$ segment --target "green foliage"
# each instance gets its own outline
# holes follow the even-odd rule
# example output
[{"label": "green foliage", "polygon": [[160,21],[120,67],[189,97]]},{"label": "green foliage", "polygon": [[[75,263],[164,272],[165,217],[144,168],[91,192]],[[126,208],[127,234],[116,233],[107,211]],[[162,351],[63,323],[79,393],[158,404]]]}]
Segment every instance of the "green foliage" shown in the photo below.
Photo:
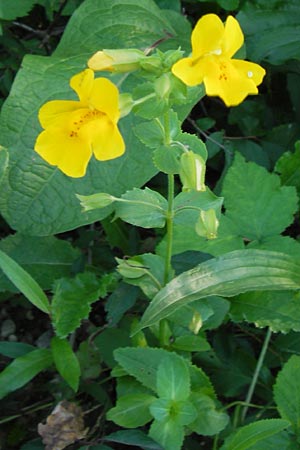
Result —
[{"label": "green foliage", "polygon": [[289,426],[288,421],[279,419],[268,419],[270,420],[258,421],[256,422],[241,428],[227,440],[221,448],[223,450],[242,450],[253,449],[258,448],[259,443],[269,436],[271,436],[278,433]]},{"label": "green foliage", "polygon": [[0,373],[0,398],[2,398],[11,392],[22,387],[38,374],[38,373],[52,365],[53,361],[51,353],[48,349],[37,349],[17,358]]},{"label": "green foliage", "polygon": [[[73,248],[69,242],[51,236],[45,237],[39,237],[27,236],[17,233],[4,239],[0,243],[0,249],[22,266],[37,282],[44,290],[51,289],[53,282],[58,278],[66,276],[70,276],[73,270],[74,264],[81,254],[77,249]],[[5,291],[10,291],[15,292],[15,288],[2,273],[0,276],[0,290]]]},{"label": "green foliage", "polygon": [[203,263],[191,270],[183,273],[169,283],[156,295],[144,314],[141,321],[141,328],[149,326],[166,317],[181,306],[191,302],[211,295],[232,296],[245,291],[292,289],[299,290],[300,282],[297,272],[297,260],[282,253],[264,251],[246,250],[229,253],[221,257],[213,259]]},{"label": "green foliage", "polygon": [[55,285],[53,298],[51,305],[51,309],[53,324],[58,337],[63,338],[74,331],[80,324],[81,320],[87,318],[91,308],[91,304],[101,297],[106,295],[107,291],[107,287],[112,280],[108,277],[104,276],[102,280],[98,280],[96,276],[92,273],[87,272],[85,273],[79,274],[74,278],[63,278],[57,281]]},{"label": "green foliage", "polygon": [[3,272],[10,280],[23,294],[31,303],[42,311],[46,313],[50,313],[50,308],[48,299],[44,292],[34,279],[25,270],[6,254],[0,250],[0,266]]},{"label": "green foliage", "polygon": [[[108,450],[119,446],[152,450],[208,449],[237,450],[296,450],[299,446],[300,296],[299,191],[300,94],[299,55],[299,6],[297,1],[180,0],[23,0],[0,0],[1,43],[0,90],[2,107],[0,126],[0,210],[2,214],[0,252],[0,362],[0,424],[4,426],[0,446],[14,450],[65,446],[65,437],[82,429],[85,440],[74,445],[82,450]],[[111,61],[113,70],[99,71],[94,76],[108,78],[120,91],[118,125],[126,146],[124,156],[101,162],[92,157],[84,178],[72,178],[44,161],[33,149],[40,130],[38,109],[50,100],[74,100],[78,97],[69,85],[71,77],[86,68],[90,57],[98,50],[121,59],[122,71],[118,73],[119,61]],[[228,68],[220,63],[219,48],[210,49],[185,69],[196,77],[213,61],[223,74],[203,73],[204,83],[189,87],[172,72],[173,64],[190,55],[192,26],[206,13],[237,17],[245,36],[245,43],[233,57],[261,64],[267,72],[257,94],[228,110],[220,99],[204,95],[209,79],[218,86]],[[237,34],[231,37],[230,25],[224,39],[231,49],[238,46]],[[55,116],[60,131],[72,126],[65,115]],[[67,417],[57,417],[56,404],[62,400],[68,409]],[[251,84],[252,69],[239,75]],[[138,54],[134,66],[124,58]],[[46,436],[36,439],[41,428],[47,429]],[[56,151],[66,151],[58,138]],[[90,127],[85,128],[88,145]],[[89,103],[89,110],[99,107]],[[242,87],[235,81],[234,90]],[[210,34],[207,41],[214,46]]]},{"label": "green foliage", "polygon": [[77,391],[79,383],[80,372],[80,368],[78,360],[71,347],[67,340],[54,337],[51,341],[51,349],[54,363],[58,371],[75,392]]}]

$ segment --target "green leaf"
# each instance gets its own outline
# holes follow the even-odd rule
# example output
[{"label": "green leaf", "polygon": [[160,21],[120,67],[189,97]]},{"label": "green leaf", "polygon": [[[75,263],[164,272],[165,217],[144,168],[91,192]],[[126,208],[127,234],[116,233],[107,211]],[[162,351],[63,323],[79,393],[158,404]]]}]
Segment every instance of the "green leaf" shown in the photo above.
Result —
[{"label": "green leaf", "polygon": [[229,419],[228,415],[223,412],[217,411],[215,403],[211,398],[206,395],[199,393],[193,393],[191,396],[191,400],[193,403],[198,413],[198,414],[194,421],[188,424],[189,429],[198,434],[206,436],[212,436],[219,433],[227,426]]},{"label": "green leaf", "polygon": [[[76,249],[68,242],[51,236],[45,237],[37,237],[27,236],[17,233],[0,241],[0,249],[22,266],[22,268],[28,272],[44,290],[51,288],[55,279],[71,275],[72,270],[75,260],[79,258],[80,252]],[[0,273],[0,291],[8,290],[15,293],[16,289],[8,280],[3,273]]]},{"label": "green leaf", "polygon": [[139,329],[149,326],[166,317],[181,306],[210,295],[233,296],[243,292],[263,290],[296,290],[300,288],[299,262],[294,258],[282,253],[256,250],[233,251],[220,257],[211,259],[197,266],[193,269],[181,274],[166,285],[154,298],[142,317]]},{"label": "green leaf", "polygon": [[34,350],[36,348],[33,346],[25,343],[17,342],[2,341],[1,343],[0,341],[0,354],[10,358],[16,358],[24,355]]},{"label": "green leaf", "polygon": [[282,418],[288,420],[291,424],[296,435],[299,436],[300,428],[300,389],[299,385],[300,369],[300,357],[297,355],[293,355],[283,367],[277,377],[274,387],[274,398],[279,412]]},{"label": "green leaf", "polygon": [[[157,371],[161,361],[170,356],[170,354],[178,357],[178,355],[159,348],[152,348],[148,347],[144,348],[128,348],[115,349],[114,355],[116,360],[128,374],[132,376],[145,386],[156,393]],[[188,363],[192,390],[206,393],[212,397],[214,397],[214,392],[211,384],[208,378],[201,369]]]},{"label": "green leaf", "polygon": [[238,322],[248,321],[254,323],[259,327],[264,327],[268,326],[272,331],[286,333],[292,330],[296,331],[300,331],[300,313],[299,308],[300,292],[289,292],[283,291],[281,292],[250,292],[233,297],[230,301],[231,305],[230,312],[230,316],[233,321]]},{"label": "green leaf", "polygon": [[155,440],[160,444],[161,444],[164,450],[179,450],[182,448],[182,444],[184,439],[184,434],[183,427],[178,424],[176,420],[168,419],[162,421],[154,420],[150,428],[149,435],[151,437]]},{"label": "green leaf", "polygon": [[276,6],[272,6],[269,2],[245,2],[243,7],[237,16],[245,35],[245,40],[247,44],[247,56],[250,60],[259,61],[263,60],[275,65],[282,64],[291,59],[299,59],[300,49],[300,44],[297,35],[300,31],[300,27],[298,19],[300,11],[300,6],[298,0],[290,0],[283,4],[276,2]]},{"label": "green leaf", "polygon": [[149,437],[140,430],[122,430],[110,434],[110,435],[103,437],[106,441],[119,443],[130,446],[135,446],[140,447],[146,450],[163,450],[161,446],[155,442]]},{"label": "green leaf", "polygon": [[131,224],[145,228],[160,228],[164,227],[166,218],[167,203],[166,199],[159,194],[159,193],[148,188],[142,189],[133,188],[135,189],[128,191],[122,195],[115,207],[116,216],[121,218],[122,220]]},{"label": "green leaf", "polygon": [[145,294],[149,298],[153,298],[162,287],[164,283],[164,265],[165,263],[163,258],[155,254],[147,253],[123,260],[116,258],[118,263],[117,270],[123,277],[125,282],[139,287]]},{"label": "green leaf", "polygon": [[7,149],[3,148],[5,147],[0,146],[0,187],[1,185],[3,176],[4,176],[6,170],[7,170],[9,159],[9,155]]},{"label": "green leaf", "polygon": [[173,400],[185,400],[189,397],[190,391],[190,377],[188,367],[184,360],[180,357],[172,354],[169,357],[164,359],[159,366],[157,372],[157,392],[158,396]]},{"label": "green leaf", "polygon": [[107,365],[109,367],[113,367],[117,364],[113,355],[115,349],[119,349],[127,346],[131,344],[130,339],[128,335],[128,331],[123,329],[115,328],[109,328],[105,330],[94,339],[94,343],[97,348],[98,349],[103,360]]},{"label": "green leaf", "polygon": [[[56,168],[49,165],[33,151],[35,140],[41,129],[38,123],[38,110],[45,102],[55,99],[75,99],[75,95],[69,87],[69,79],[76,73],[84,69],[88,58],[95,52],[102,48],[126,48],[131,47],[146,48],[165,37],[169,37],[162,45],[163,49],[181,47],[185,49],[190,45],[187,30],[188,21],[180,14],[176,12],[177,22],[185,25],[174,28],[168,18],[168,12],[162,12],[152,0],[125,0],[120,4],[119,0],[102,0],[98,2],[85,0],[69,21],[60,43],[51,57],[27,56],[22,63],[22,68],[16,78],[10,95],[2,109],[0,134],[1,144],[9,148],[10,154],[9,166],[4,177],[0,200],[1,212],[11,227],[19,231],[36,235],[49,235],[76,228],[107,216],[111,211],[110,206],[102,210],[83,213],[75,194],[88,195],[94,192],[106,192],[117,197],[129,189],[144,185],[157,171],[152,162],[151,152],[135,137],[133,130],[140,120],[131,115],[121,119],[119,125],[126,144],[126,153],[118,159],[103,162],[92,159],[85,177],[81,179],[74,179],[67,177]],[[121,92],[128,92],[136,82],[135,75],[129,75],[120,88]],[[183,107],[186,115],[197,99],[192,98]],[[112,80],[116,83],[120,81],[119,75],[111,75]]]},{"label": "green leaf", "polygon": [[257,444],[262,440],[268,437],[278,433],[284,429],[289,427],[289,422],[285,420],[279,419],[268,419],[255,422],[245,426],[237,430],[233,435],[228,437],[223,445],[220,450],[242,450],[255,449]]},{"label": "green leaf", "polygon": [[4,397],[8,394],[23,386],[43,370],[49,367],[53,363],[51,352],[47,349],[38,349],[17,358],[0,373],[0,399]]},{"label": "green leaf", "polygon": [[79,385],[80,371],[80,366],[78,360],[69,343],[66,339],[61,339],[57,337],[53,337],[51,341],[51,348],[54,362],[57,369],[59,373],[62,377],[69,385],[76,393]]},{"label": "green leaf", "polygon": [[210,346],[206,339],[205,338],[201,336],[189,335],[182,335],[184,336],[180,336],[175,339],[174,343],[172,343],[172,349],[177,350],[192,352],[197,352],[206,351],[210,350]]},{"label": "green leaf", "polygon": [[178,401],[172,400],[168,398],[160,398],[153,401],[150,406],[150,411],[155,420],[162,422],[167,420],[176,421],[179,426],[187,425],[193,421],[197,417],[197,412],[195,408],[191,402],[186,400],[182,401]]},{"label": "green leaf", "polygon": [[187,151],[191,150],[192,151],[197,154],[200,155],[203,159],[205,162],[207,159],[207,151],[205,143],[199,138],[195,135],[194,135],[187,133],[181,133],[176,137],[176,141],[180,144],[184,146]]},{"label": "green leaf", "polygon": [[285,152],[279,159],[276,164],[275,169],[280,175],[281,181],[282,179],[282,184],[296,187],[298,192],[300,192],[300,140],[295,145],[295,152]]},{"label": "green leaf", "polygon": [[107,414],[107,419],[112,421],[121,426],[128,428],[135,428],[144,425],[153,419],[149,411],[149,407],[156,397],[146,394],[130,394],[119,398],[115,407],[109,410]]},{"label": "green leaf", "polygon": [[223,197],[218,197],[211,191],[208,188],[204,191],[196,191],[182,192],[175,197],[174,204],[175,215],[173,223],[183,225],[193,222],[195,224],[199,216],[200,210],[204,210],[206,211],[210,209],[220,210],[223,202]]},{"label": "green leaf", "polygon": [[7,20],[13,20],[19,17],[25,16],[31,9],[37,1],[35,0],[17,0],[12,2],[11,0],[0,0],[0,19]]},{"label": "green leaf", "polygon": [[[225,198],[226,217],[232,222],[232,229],[238,235],[251,240],[261,240],[266,237],[281,233],[285,228],[293,222],[295,213],[297,209],[298,200],[295,188],[290,186],[280,186],[280,179],[277,175],[268,173],[266,169],[251,162],[246,163],[243,157],[237,153],[233,164],[228,171],[225,178],[223,186],[222,194]],[[278,210],[281,214],[277,214]]]},{"label": "green leaf", "polygon": [[5,274],[10,280],[17,288],[31,303],[42,311],[46,313],[50,313],[50,307],[49,302],[47,297],[41,288],[33,278],[18,264],[6,254],[0,250],[0,267]]},{"label": "green leaf", "polygon": [[88,317],[91,307],[90,305],[100,297],[106,295],[106,289],[105,282],[106,278],[103,278],[103,283],[92,273],[87,272],[85,273],[79,274],[74,278],[63,278],[57,281],[55,285],[54,293],[51,306],[52,318],[54,328],[58,337],[63,338],[76,329],[82,320]]},{"label": "green leaf", "polygon": [[180,169],[180,157],[183,151],[176,145],[170,146],[161,146],[156,149],[153,153],[153,161],[156,167],[161,171],[167,174],[178,174]]}]

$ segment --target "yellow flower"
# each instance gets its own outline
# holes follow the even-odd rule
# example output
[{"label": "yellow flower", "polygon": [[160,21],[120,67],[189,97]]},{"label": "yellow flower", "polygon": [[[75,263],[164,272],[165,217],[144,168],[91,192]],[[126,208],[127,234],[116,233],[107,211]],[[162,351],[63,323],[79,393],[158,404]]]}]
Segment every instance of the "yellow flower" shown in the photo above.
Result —
[{"label": "yellow flower", "polygon": [[242,102],[248,94],[258,94],[257,86],[261,83],[266,71],[258,64],[231,58],[243,44],[244,38],[242,31],[236,19],[231,16],[228,17],[224,26],[219,17],[214,14],[207,14],[198,21],[192,33],[191,39],[192,47],[192,53],[190,57],[183,58],[174,64],[171,72],[188,86],[193,86],[204,83],[207,95],[212,96],[218,96],[224,101],[227,106],[235,106]]},{"label": "yellow flower", "polygon": [[35,144],[35,151],[50,164],[56,166],[67,175],[75,178],[84,176],[90,159],[94,155],[97,160],[103,161],[116,158],[122,155],[125,150],[125,144],[117,126],[120,114],[119,109],[119,95],[117,87],[110,81],[105,78],[94,79],[94,73],[90,68],[71,77],[70,86],[78,95],[80,101],[60,100],[50,101],[43,105],[39,112],[39,119],[44,131],[40,133]]}]

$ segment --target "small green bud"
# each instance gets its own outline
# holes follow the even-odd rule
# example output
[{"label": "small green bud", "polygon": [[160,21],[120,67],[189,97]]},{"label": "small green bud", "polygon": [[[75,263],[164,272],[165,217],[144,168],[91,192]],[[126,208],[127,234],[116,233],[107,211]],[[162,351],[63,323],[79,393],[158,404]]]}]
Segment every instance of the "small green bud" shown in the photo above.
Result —
[{"label": "small green bud", "polygon": [[160,57],[156,55],[146,56],[144,54],[144,58],[140,60],[140,66],[144,71],[153,73],[158,74],[156,73],[161,73],[163,69],[162,62],[161,58]]},{"label": "small green bud", "polygon": [[216,216],[216,212],[213,208],[208,210],[201,210],[199,219],[196,224],[195,229],[196,233],[200,236],[204,237],[208,239],[215,239],[217,236],[217,232],[219,224],[219,221]]},{"label": "small green bud", "polygon": [[142,265],[142,263],[133,259],[124,259],[116,258],[116,260],[118,264],[117,268],[117,272],[121,274],[124,278],[128,278],[133,279],[139,278],[143,276],[148,272],[148,268]]},{"label": "small green bud", "polygon": [[193,332],[196,336],[198,334],[202,326],[203,322],[201,315],[198,311],[194,311],[196,312],[194,313],[190,323],[189,326],[189,330]]},{"label": "small green bud", "polygon": [[199,191],[205,191],[206,187],[204,182],[205,178],[206,165],[203,159],[200,155],[196,154],[192,151],[188,151],[181,155],[180,164],[180,169],[179,174],[182,184],[182,191],[185,192],[192,190]]},{"label": "small green bud", "polygon": [[183,57],[184,52],[183,52],[180,48],[176,50],[172,50],[166,51],[163,55],[163,62],[165,67],[169,69],[170,68],[174,65],[173,64]]},{"label": "small green bud", "polygon": [[120,116],[121,118],[127,116],[131,111],[134,105],[134,101],[131,95],[132,94],[124,93],[119,95],[119,104]]},{"label": "small green bud", "polygon": [[113,203],[116,199],[115,197],[107,193],[98,193],[93,195],[85,196],[77,194],[76,195],[76,196],[79,200],[81,206],[85,212],[88,211],[101,208],[108,206]]},{"label": "small green bud", "polygon": [[173,76],[169,73],[165,73],[157,79],[154,84],[155,91],[158,96],[159,97],[163,99],[168,99],[170,95],[172,88],[172,82],[171,77]]}]

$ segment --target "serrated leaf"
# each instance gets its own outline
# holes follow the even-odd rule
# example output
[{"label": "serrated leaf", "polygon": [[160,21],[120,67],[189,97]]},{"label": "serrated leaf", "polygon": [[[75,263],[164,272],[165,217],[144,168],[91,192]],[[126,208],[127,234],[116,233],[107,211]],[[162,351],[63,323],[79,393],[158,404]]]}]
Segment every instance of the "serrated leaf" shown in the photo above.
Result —
[{"label": "serrated leaf", "polygon": [[250,292],[231,298],[230,316],[233,321],[240,322],[245,320],[259,327],[264,327],[268,326],[272,331],[286,333],[292,330],[296,331],[300,331],[300,313],[299,309],[300,297],[300,292]]},{"label": "serrated leaf", "polygon": [[218,197],[211,191],[208,188],[204,191],[196,191],[182,192],[175,197],[174,204],[174,223],[183,225],[188,224],[192,222],[195,224],[199,216],[201,210],[206,210],[213,209],[219,211],[221,208],[223,201],[223,197]]},{"label": "serrated leaf", "polygon": [[198,393],[194,393],[191,397],[191,401],[192,401],[195,407],[198,412],[197,418],[193,422],[188,425],[189,429],[198,434],[206,436],[211,436],[217,434],[225,428],[228,423],[229,419],[228,415],[226,413],[216,410],[216,406],[214,401],[206,395]]},{"label": "serrated leaf", "polygon": [[156,149],[153,153],[153,161],[158,170],[167,174],[178,174],[180,169],[180,158],[182,151],[178,146],[172,145],[174,146],[161,146]]},{"label": "serrated leaf", "polygon": [[100,295],[105,295],[106,291],[105,280],[103,286],[101,286],[101,280],[98,280],[95,274],[87,272],[80,274],[73,278],[63,278],[56,283],[53,297],[51,305],[52,319],[55,330],[58,337],[64,338],[70,333],[74,331],[80,324],[81,320],[87,318],[91,308],[91,304],[98,299]]},{"label": "serrated leaf", "polygon": [[[163,359],[173,354],[165,350],[158,348],[152,348],[148,347],[144,348],[131,348],[122,348],[115,350],[114,355],[116,360],[128,374],[132,376],[145,386],[155,392],[156,392],[157,371],[160,364]],[[212,397],[214,397],[214,392],[211,384],[208,378],[200,368],[194,366],[189,363],[188,365],[191,379],[191,389],[199,392],[203,391]],[[177,358],[179,355],[174,354]]]},{"label": "serrated leaf", "polygon": [[254,449],[256,444],[260,441],[281,431],[284,429],[289,427],[289,422],[285,420],[279,419],[268,419],[255,422],[245,426],[237,430],[233,435],[228,437],[225,441],[220,450],[243,450]]},{"label": "serrated leaf", "polygon": [[232,222],[232,229],[237,235],[245,237],[251,240],[261,240],[266,237],[281,233],[286,227],[292,223],[294,219],[294,215],[297,210],[298,200],[295,188],[291,186],[280,186],[280,179],[277,175],[268,173],[266,169],[251,162],[245,162],[244,158],[237,153],[233,164],[227,172],[223,185],[222,194],[225,198],[226,217]]},{"label": "serrated leaf", "polygon": [[42,311],[46,313],[50,313],[50,307],[49,302],[47,297],[41,288],[37,283],[23,268],[7,255],[0,250],[0,267],[4,273],[9,279],[17,288],[31,303]]},{"label": "serrated leaf", "polygon": [[[38,123],[38,108],[47,101],[54,99],[68,99],[73,95],[69,85],[69,79],[86,66],[87,59],[95,52],[102,48],[120,48],[133,47],[146,48],[164,37],[169,37],[163,45],[164,48],[187,48],[188,41],[186,27],[174,29],[168,18],[168,13],[162,12],[152,0],[125,0],[120,4],[119,0],[103,0],[99,2],[92,0],[85,0],[69,21],[62,38],[52,57],[27,56],[22,63],[22,68],[16,78],[10,95],[2,109],[1,122],[1,144],[9,148],[10,154],[9,168],[4,178],[0,201],[1,212],[11,227],[20,231],[37,235],[49,235],[76,228],[107,216],[111,211],[110,206],[102,210],[83,213],[74,194],[88,195],[94,192],[106,192],[118,196],[135,186],[143,186],[157,171],[152,162],[151,152],[134,136],[133,129],[139,120],[131,115],[121,119],[119,123],[120,129],[126,143],[126,154],[116,160],[101,162],[92,160],[85,177],[81,179],[74,179],[67,177],[57,169],[45,163],[33,150],[35,140],[41,129]],[[120,88],[122,92],[131,91],[132,86],[137,84],[135,77],[130,75]],[[188,24],[187,20],[177,13],[177,22]],[[186,114],[196,99],[192,98],[190,104],[184,106]],[[118,82],[120,77],[112,75],[113,81]]]},{"label": "serrated leaf", "polygon": [[164,450],[181,450],[184,436],[183,426],[179,426],[178,422],[169,418],[163,421],[154,420],[150,428],[149,432],[149,436],[156,440],[160,444],[161,444]]},{"label": "serrated leaf", "polygon": [[80,367],[79,362],[69,343],[66,339],[61,339],[57,337],[53,337],[51,341],[51,347],[53,359],[56,367],[59,373],[62,377],[69,385],[76,393],[79,385],[80,371]]},{"label": "serrated leaf", "polygon": [[135,428],[144,425],[153,419],[149,411],[149,407],[156,397],[146,394],[129,394],[119,398],[117,402],[116,406],[109,410],[107,414],[107,419],[110,420],[123,427],[130,428]]},{"label": "serrated leaf", "polygon": [[280,175],[281,180],[284,185],[295,186],[300,193],[300,140],[295,145],[295,152],[285,152],[279,159],[276,164],[275,169]]},{"label": "serrated leaf", "polygon": [[242,250],[228,253],[218,258],[211,259],[197,266],[193,269],[181,274],[170,282],[155,296],[142,317],[139,329],[149,326],[166,317],[181,306],[210,295],[233,296],[243,292],[263,290],[296,290],[300,288],[300,261],[283,253],[258,250]]},{"label": "serrated leaf", "polygon": [[157,371],[157,392],[158,396],[168,399],[179,401],[185,400],[189,397],[190,391],[190,377],[188,367],[184,360],[180,357],[175,357],[177,356],[173,355],[168,358],[165,358],[160,364]]},{"label": "serrated leaf", "polygon": [[38,349],[17,358],[0,373],[0,399],[4,397],[8,394],[23,386],[38,374],[38,373],[52,365],[53,359],[50,350],[46,349]]},{"label": "serrated leaf", "polygon": [[178,426],[183,426],[187,425],[193,421],[197,417],[197,412],[194,406],[191,402],[186,400],[182,401],[175,401],[168,398],[158,398],[153,401],[150,406],[150,411],[155,420],[162,422],[169,420],[173,422],[176,422]]},{"label": "serrated leaf", "polygon": [[[80,256],[80,252],[76,249],[68,242],[51,236],[45,237],[37,237],[27,236],[17,233],[0,241],[0,249],[22,266],[22,268],[28,272],[44,290],[51,288],[54,280],[71,274],[72,267],[76,259]],[[0,291],[8,290],[15,293],[16,289],[8,280],[3,273],[0,273]]]},{"label": "serrated leaf", "polygon": [[181,133],[176,137],[176,141],[178,142],[185,147],[188,152],[190,150],[197,154],[201,156],[205,162],[207,159],[207,151],[205,143],[199,138],[195,135],[187,133]]},{"label": "serrated leaf", "polygon": [[162,228],[165,224],[166,218],[167,202],[165,198],[157,192],[150,189],[149,188],[141,189],[134,188],[133,190],[129,191],[122,195],[121,200],[116,203],[115,210],[116,216],[121,218],[122,220],[131,224],[145,228]]},{"label": "serrated leaf", "polygon": [[[237,17],[245,34],[245,40],[247,43],[247,57],[251,60],[258,62],[262,60],[267,61],[272,64],[282,64],[291,59],[299,59],[300,45],[297,35],[300,30],[298,18],[300,11],[300,6],[298,0],[289,0],[289,2],[272,6],[270,3],[260,2],[260,5],[256,2],[246,2]],[[269,19],[272,15],[272,20]]]},{"label": "serrated leaf", "polygon": [[293,355],[285,364],[278,375],[274,387],[274,398],[279,412],[282,418],[288,420],[292,426],[295,433],[299,436],[300,426],[300,389],[299,385],[300,369],[300,357],[297,355]]},{"label": "serrated leaf", "polygon": [[25,16],[31,9],[37,1],[35,0],[24,0],[18,1],[4,0],[0,0],[0,18],[4,20],[13,20],[19,17]]}]

